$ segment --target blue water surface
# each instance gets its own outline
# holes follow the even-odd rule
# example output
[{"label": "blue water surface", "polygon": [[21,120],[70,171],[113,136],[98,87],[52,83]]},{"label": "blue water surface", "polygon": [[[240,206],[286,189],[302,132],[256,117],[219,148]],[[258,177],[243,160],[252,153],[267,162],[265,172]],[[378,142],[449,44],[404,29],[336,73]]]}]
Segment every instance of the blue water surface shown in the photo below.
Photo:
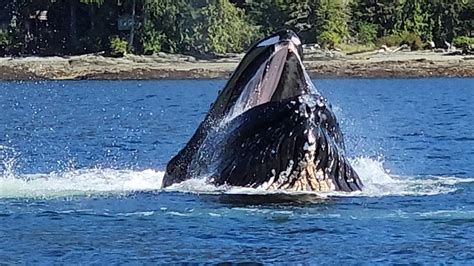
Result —
[{"label": "blue water surface", "polygon": [[366,186],[366,192],[322,197],[311,195],[205,193],[189,184],[183,190],[161,191],[159,187],[166,163],[187,141],[203,118],[225,81],[79,81],[57,82],[0,82],[0,263],[68,263],[81,264],[198,262],[316,263],[331,264],[342,262],[354,264],[369,263],[441,263],[474,264],[474,79],[335,79],[315,80],[316,85],[332,104],[345,134],[347,151]]}]

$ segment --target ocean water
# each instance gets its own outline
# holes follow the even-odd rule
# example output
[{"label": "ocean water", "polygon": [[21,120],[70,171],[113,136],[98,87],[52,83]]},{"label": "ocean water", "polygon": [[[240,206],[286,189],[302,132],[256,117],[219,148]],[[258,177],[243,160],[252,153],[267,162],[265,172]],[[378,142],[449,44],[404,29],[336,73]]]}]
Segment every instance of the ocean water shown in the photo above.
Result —
[{"label": "ocean water", "polygon": [[354,264],[375,263],[441,263],[474,264],[474,79],[315,79],[315,84],[331,102],[339,118],[346,140],[347,152],[365,185],[363,192],[319,194],[270,193],[251,189],[213,187],[196,178],[162,191],[160,187],[166,163],[189,139],[225,81],[82,81],[60,82],[0,82],[0,264],[21,264],[76,263],[86,264],[196,262],[230,262],[334,264],[341,262]]}]

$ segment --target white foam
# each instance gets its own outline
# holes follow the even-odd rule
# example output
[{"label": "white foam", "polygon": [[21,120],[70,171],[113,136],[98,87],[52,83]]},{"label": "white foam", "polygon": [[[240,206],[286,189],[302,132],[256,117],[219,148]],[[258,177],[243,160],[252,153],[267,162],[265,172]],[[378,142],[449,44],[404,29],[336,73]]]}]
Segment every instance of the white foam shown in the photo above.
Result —
[{"label": "white foam", "polygon": [[48,198],[74,196],[80,195],[113,194],[127,193],[135,191],[146,191],[157,190],[161,188],[164,172],[152,170],[137,171],[129,170],[101,169],[87,169],[83,170],[76,170],[59,173],[35,174],[16,176],[10,174],[0,175],[0,198]]},{"label": "white foam", "polygon": [[[137,191],[160,191],[164,172],[149,169],[141,171],[92,168],[60,172],[19,175],[9,171],[3,171],[0,175],[0,198],[48,198],[78,196],[88,196],[102,194],[125,194]],[[311,193],[323,198],[332,196],[369,197],[396,196],[418,196],[444,194],[456,191],[461,183],[474,183],[474,178],[444,177],[403,177],[391,175],[384,169],[382,161],[364,157],[352,159],[352,164],[360,176],[365,186],[362,192],[344,193],[340,192],[322,193]],[[268,191],[263,188],[252,188],[221,186],[215,186],[206,182],[206,178],[202,177],[188,180],[165,189],[165,191],[205,194],[246,194],[255,195],[278,194],[309,194],[306,192],[280,191]],[[11,169],[10,165],[6,168]]]},{"label": "white foam", "polygon": [[392,196],[419,196],[443,194],[454,192],[459,189],[456,185],[463,183],[474,183],[474,178],[466,178],[443,176],[424,176],[414,177],[390,175],[388,171],[384,169],[382,161],[364,157],[360,157],[350,161],[361,178],[365,186],[362,192],[347,193],[353,196],[367,196],[371,197]]},{"label": "white foam", "polygon": [[463,183],[474,183],[474,178],[446,177],[425,176],[423,177],[404,177],[389,174],[388,170],[384,169],[382,160],[365,157],[359,157],[350,161],[361,178],[364,185],[363,191],[346,193],[347,192],[332,192],[326,193],[312,192],[298,192],[278,190],[279,191],[268,191],[261,187],[257,188],[218,186],[214,186],[206,182],[204,178],[191,179],[172,186],[167,190],[191,193],[202,193],[217,194],[215,193],[260,195],[271,194],[314,194],[322,198],[334,196],[345,197],[372,197],[395,196],[424,196],[450,193],[460,189],[456,186]]}]

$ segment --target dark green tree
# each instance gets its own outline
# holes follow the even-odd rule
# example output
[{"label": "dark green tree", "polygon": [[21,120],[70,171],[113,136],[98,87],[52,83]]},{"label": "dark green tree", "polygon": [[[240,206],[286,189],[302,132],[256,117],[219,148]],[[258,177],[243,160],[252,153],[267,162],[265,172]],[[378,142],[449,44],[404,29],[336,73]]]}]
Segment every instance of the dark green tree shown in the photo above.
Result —
[{"label": "dark green tree", "polygon": [[459,17],[461,13],[462,9],[465,5],[463,0],[432,0],[432,17],[431,17],[433,25],[433,38],[438,46],[443,45],[445,41],[452,42],[453,38],[456,36],[456,32],[460,32],[462,27]]},{"label": "dark green tree", "polygon": [[291,29],[297,32],[307,31],[313,26],[309,21],[312,3],[318,1],[304,0],[300,1],[288,0],[247,0],[246,11],[250,17],[260,28],[262,34],[267,35],[270,33],[283,28]]},{"label": "dark green tree", "polygon": [[459,15],[460,24],[460,28],[458,34],[459,35],[466,35],[472,37],[474,37],[474,0],[467,0],[463,7],[462,11]]},{"label": "dark green tree", "polygon": [[146,19],[145,24],[145,32],[142,40],[147,44],[143,46],[152,47],[156,51],[159,47],[165,51],[173,53],[184,50],[183,42],[191,33],[185,31],[186,27],[185,25],[187,16],[196,16],[189,1],[181,0],[145,0],[145,15]]},{"label": "dark green tree", "polygon": [[420,37],[425,40],[432,40],[431,3],[426,0],[405,0],[400,3],[399,9],[397,12],[397,18],[395,26],[395,31],[400,32],[410,32]]},{"label": "dark green tree", "polygon": [[319,29],[317,33],[318,35],[318,39],[323,45],[328,46],[334,46],[340,44],[344,40],[348,38],[349,34],[348,22],[349,18],[349,13],[347,8],[343,0],[319,0],[319,5],[315,6],[316,10],[316,28]]},{"label": "dark green tree", "polygon": [[[148,0],[146,4],[149,15],[146,27],[145,41],[149,43],[153,40],[160,45],[163,50],[173,52],[214,53],[241,52],[251,44],[258,35],[258,31],[250,19],[249,20],[243,10],[233,5],[227,0],[214,0],[188,1],[180,0],[176,1],[168,0]],[[151,44],[146,47],[154,47]]]},{"label": "dark green tree", "polygon": [[204,6],[196,10],[193,16],[188,16],[186,25],[189,26],[184,30],[192,33],[184,41],[186,45],[186,49],[191,51],[194,50],[199,53],[217,53],[240,52],[244,51],[256,38],[258,34],[257,28],[249,22],[243,10],[236,7],[227,0],[211,0]]},{"label": "dark green tree", "polygon": [[397,20],[398,14],[397,14],[401,9],[401,4],[402,0],[355,0],[351,2],[352,24],[356,26],[362,23],[367,23],[377,25],[378,29],[377,34],[378,37],[384,36],[394,31]]}]

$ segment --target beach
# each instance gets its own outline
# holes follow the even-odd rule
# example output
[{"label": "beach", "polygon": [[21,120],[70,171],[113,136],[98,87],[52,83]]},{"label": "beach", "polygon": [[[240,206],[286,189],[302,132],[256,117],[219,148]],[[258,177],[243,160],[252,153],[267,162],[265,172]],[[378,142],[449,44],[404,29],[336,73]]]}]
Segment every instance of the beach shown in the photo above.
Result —
[{"label": "beach", "polygon": [[[95,54],[61,57],[56,56],[46,57],[0,57],[0,80],[121,80],[136,79],[140,80],[157,79],[225,79],[229,77],[241,59],[243,55],[236,54],[213,59],[200,59],[192,56],[161,53],[154,55],[144,56],[130,55],[114,58]],[[396,77],[400,78],[419,77],[474,77],[474,55],[450,55],[430,51],[408,52],[404,51],[394,52],[383,52],[377,51],[347,55],[339,52],[323,51],[306,51],[304,60],[308,73],[314,78],[358,77],[377,78]]]}]

